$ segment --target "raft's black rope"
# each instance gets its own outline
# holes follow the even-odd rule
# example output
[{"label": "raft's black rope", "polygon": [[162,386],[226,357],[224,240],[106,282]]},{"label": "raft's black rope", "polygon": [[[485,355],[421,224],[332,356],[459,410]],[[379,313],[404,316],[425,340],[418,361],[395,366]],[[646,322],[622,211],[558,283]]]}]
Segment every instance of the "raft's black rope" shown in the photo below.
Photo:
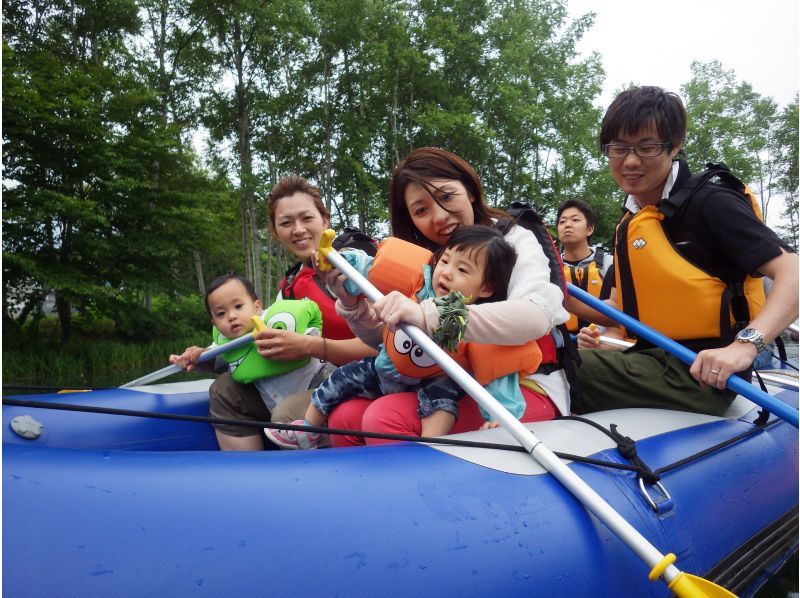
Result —
[{"label": "raft's black rope", "polygon": [[647,482],[652,484],[659,481],[661,475],[725,448],[750,436],[761,432],[767,428],[780,423],[781,419],[776,419],[769,422],[762,421],[760,416],[752,425],[750,429],[733,437],[654,471],[636,454],[634,441],[616,431],[617,426],[612,424],[614,430],[609,430],[596,422],[579,416],[562,416],[557,419],[578,421],[592,426],[606,434],[617,443],[619,452],[626,458],[630,458],[635,464],[630,468]]},{"label": "raft's black rope", "polygon": [[715,452],[766,429],[781,422],[779,418],[763,424],[756,425],[748,430],[736,436],[671,464],[657,469],[654,473],[658,475],[671,471]]},{"label": "raft's black rope", "polygon": [[90,387],[79,384],[68,386],[45,386],[23,385],[2,385],[2,389],[28,391],[43,391],[49,393],[61,391],[67,389],[92,391],[107,390],[114,387]]},{"label": "raft's black rope", "polygon": [[[310,426],[303,426],[262,421],[242,420],[133,410],[7,398],[3,398],[2,405],[116,415],[195,422],[200,423],[233,425],[251,427],[301,431],[334,435],[344,435],[356,437],[415,442],[420,444],[443,445],[500,450],[528,453],[523,446],[461,440],[445,438],[426,438],[415,436]],[[635,463],[631,465],[601,460],[560,452],[553,453],[561,459],[636,473],[647,481],[658,478],[661,474],[671,471],[722,449],[778,423],[782,420],[776,419],[765,424],[755,425],[750,429],[738,435],[671,464],[652,471],[643,460],[637,457]],[[618,432],[609,430],[596,422],[579,416],[562,416],[557,419],[578,421],[592,426],[601,431],[619,444],[617,438],[622,436]],[[626,446],[635,442],[626,438]]]},{"label": "raft's black rope", "polygon": [[[2,405],[70,411],[185,421],[200,423],[219,424],[301,431],[391,440],[416,442],[421,444],[444,445],[501,450],[526,453],[528,452],[523,446],[440,438],[428,438],[397,434],[367,432],[352,430],[285,424],[263,421],[242,420],[201,416],[185,415],[91,406],[7,398],[3,398]],[[638,469],[631,465],[610,462],[566,453],[554,452],[561,459],[634,472]]]}]

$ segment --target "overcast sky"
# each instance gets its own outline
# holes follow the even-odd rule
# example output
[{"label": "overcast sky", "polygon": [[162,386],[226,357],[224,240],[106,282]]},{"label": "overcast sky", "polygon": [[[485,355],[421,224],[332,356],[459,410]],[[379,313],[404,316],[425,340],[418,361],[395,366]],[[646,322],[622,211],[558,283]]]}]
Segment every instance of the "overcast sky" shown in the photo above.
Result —
[{"label": "overcast sky", "polygon": [[782,106],[792,101],[798,89],[799,21],[797,0],[672,0],[668,2],[654,2],[650,0],[567,0],[569,12],[572,18],[591,12],[596,13],[595,23],[585,35],[578,47],[579,51],[587,54],[596,51],[602,56],[606,79],[599,102],[602,108],[607,107],[617,89],[629,83],[657,85],[680,94],[680,86],[690,81],[690,65],[692,61],[708,62],[719,59],[724,69],[734,71],[738,82],[747,81],[761,96],[770,96]]}]

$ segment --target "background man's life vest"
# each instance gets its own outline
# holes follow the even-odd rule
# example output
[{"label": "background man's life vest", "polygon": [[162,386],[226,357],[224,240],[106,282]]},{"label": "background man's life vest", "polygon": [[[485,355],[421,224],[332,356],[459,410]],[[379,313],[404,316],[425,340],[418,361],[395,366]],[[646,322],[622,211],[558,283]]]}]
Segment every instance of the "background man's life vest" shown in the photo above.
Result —
[{"label": "background man's life vest", "polygon": [[[580,267],[569,264],[564,264],[564,273],[566,281],[578,287],[597,298],[601,298],[601,292],[603,289],[603,279],[602,270],[605,253],[603,249],[598,246],[594,251],[594,255],[591,262],[586,266]],[[570,313],[570,318],[566,324],[567,330],[573,334],[577,333],[581,328],[589,325],[589,322],[578,318],[575,314]]]}]

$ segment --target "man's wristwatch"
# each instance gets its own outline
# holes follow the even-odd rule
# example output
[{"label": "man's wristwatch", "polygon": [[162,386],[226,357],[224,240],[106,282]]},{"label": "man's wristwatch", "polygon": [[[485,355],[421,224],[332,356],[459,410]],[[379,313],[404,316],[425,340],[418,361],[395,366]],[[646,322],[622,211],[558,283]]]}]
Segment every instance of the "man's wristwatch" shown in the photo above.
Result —
[{"label": "man's wristwatch", "polygon": [[751,343],[755,345],[757,352],[761,352],[766,348],[762,334],[756,328],[745,328],[738,333],[736,337],[737,341],[745,343]]}]

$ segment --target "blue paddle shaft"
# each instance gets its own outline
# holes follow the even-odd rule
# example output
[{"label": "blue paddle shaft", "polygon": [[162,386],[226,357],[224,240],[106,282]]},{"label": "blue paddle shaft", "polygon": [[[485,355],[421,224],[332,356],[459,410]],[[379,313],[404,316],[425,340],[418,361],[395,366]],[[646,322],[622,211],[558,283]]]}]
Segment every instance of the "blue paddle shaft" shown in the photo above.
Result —
[{"label": "blue paddle shaft", "polygon": [[[642,338],[668,352],[687,365],[691,365],[695,360],[698,354],[602,301],[576,286],[568,282],[567,287],[569,294],[575,297],[587,305],[618,322],[637,336]],[[735,375],[731,375],[727,381],[727,387],[745,397],[798,428],[798,410],[786,404]]]}]

